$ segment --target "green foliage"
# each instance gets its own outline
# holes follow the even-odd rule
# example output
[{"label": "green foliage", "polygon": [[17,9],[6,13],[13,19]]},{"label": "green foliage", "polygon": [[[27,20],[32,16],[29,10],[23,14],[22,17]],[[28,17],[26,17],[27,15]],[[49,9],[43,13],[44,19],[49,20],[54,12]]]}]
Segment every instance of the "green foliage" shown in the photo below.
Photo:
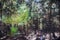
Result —
[{"label": "green foliage", "polygon": [[20,24],[18,23],[23,23],[27,21],[29,16],[29,8],[25,5],[27,4],[21,4],[17,11],[15,12],[17,13],[15,13],[8,17],[9,16],[4,17],[6,16],[2,17],[2,21],[5,23],[16,24],[14,23]]},{"label": "green foliage", "polygon": [[16,35],[14,34],[18,32],[18,28],[13,26],[11,28],[11,34]]}]

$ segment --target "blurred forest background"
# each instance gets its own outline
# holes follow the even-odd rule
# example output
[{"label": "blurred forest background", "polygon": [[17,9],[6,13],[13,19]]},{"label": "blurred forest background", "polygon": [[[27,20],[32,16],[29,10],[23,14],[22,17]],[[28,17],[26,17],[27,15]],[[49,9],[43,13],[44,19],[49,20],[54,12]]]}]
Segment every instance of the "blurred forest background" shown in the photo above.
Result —
[{"label": "blurred forest background", "polygon": [[[26,5],[29,9],[29,19],[26,23],[22,25],[14,23],[16,24],[13,25],[18,27],[19,30],[19,28],[23,30],[28,30],[26,31],[30,30],[34,30],[34,31],[38,30],[42,30],[44,32],[51,32],[60,31],[60,4],[58,0],[0,0],[0,30],[4,30],[4,31],[9,29],[10,28],[12,24],[8,23],[4,23],[2,19],[6,17],[9,17],[13,14],[15,14],[19,7],[19,5],[23,4],[27,4]],[[7,32],[9,32],[8,30]],[[7,18],[7,20],[8,20],[8,19]]]}]

